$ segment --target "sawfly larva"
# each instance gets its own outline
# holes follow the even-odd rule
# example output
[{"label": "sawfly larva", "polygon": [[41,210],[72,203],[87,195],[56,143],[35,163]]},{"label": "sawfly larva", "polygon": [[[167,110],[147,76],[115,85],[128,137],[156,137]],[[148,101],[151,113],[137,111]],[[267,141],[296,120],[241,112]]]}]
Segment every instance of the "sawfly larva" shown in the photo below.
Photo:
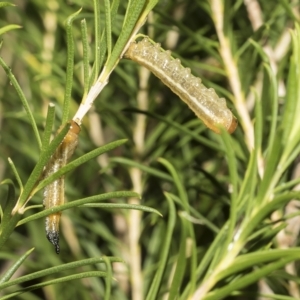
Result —
[{"label": "sawfly larva", "polygon": [[[46,166],[44,173],[44,178],[48,177],[66,165],[66,164],[73,154],[77,146],[78,142],[78,135],[80,131],[80,126],[75,122],[71,120],[70,128],[63,140],[54,153]],[[47,209],[64,204],[64,175],[56,180],[45,187],[44,194],[44,199],[43,203],[46,210]],[[46,217],[45,223],[45,227],[46,233],[48,239],[54,246],[57,254],[59,254],[60,249],[59,244],[59,227],[61,212],[57,212]]]},{"label": "sawfly larva", "polygon": [[148,69],[184,101],[197,116],[199,118],[203,121],[205,125],[216,133],[220,133],[220,127],[224,127],[229,133],[233,133],[237,126],[237,120],[232,113],[226,106],[226,102],[224,98],[219,98],[212,88],[207,88],[201,83],[201,79],[196,77],[191,74],[191,70],[182,66],[179,59],[173,59],[169,51],[163,52],[161,49],[160,44],[152,44],[147,37],[143,39],[143,40],[137,43],[135,42],[131,43],[124,56],[140,64]]}]

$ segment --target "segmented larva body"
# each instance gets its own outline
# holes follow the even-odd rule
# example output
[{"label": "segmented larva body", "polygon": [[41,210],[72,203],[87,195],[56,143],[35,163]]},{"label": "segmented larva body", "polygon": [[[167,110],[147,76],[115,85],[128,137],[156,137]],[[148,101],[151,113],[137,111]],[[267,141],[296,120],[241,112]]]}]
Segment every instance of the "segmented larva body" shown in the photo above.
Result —
[{"label": "segmented larva body", "polygon": [[[54,153],[51,158],[45,169],[44,173],[44,177],[47,177],[58,171],[61,168],[66,165],[66,164],[73,154],[77,146],[78,142],[78,135],[80,131],[80,126],[75,122],[71,120],[71,125],[69,130],[63,140]],[[44,191],[44,200],[43,202],[45,209],[51,208],[57,206],[64,204],[64,175],[47,186]],[[55,247],[56,253],[58,254],[60,250],[59,243],[59,226],[61,213],[59,212],[50,215],[46,217],[45,223],[45,227],[46,233],[48,239]]]},{"label": "segmented larva body", "polygon": [[209,128],[218,133],[220,133],[220,126],[225,128],[230,134],[237,128],[237,120],[226,106],[226,102],[224,98],[219,98],[212,88],[207,88],[201,83],[201,79],[196,77],[191,74],[191,70],[182,66],[179,59],[173,59],[169,51],[163,52],[161,49],[160,44],[153,45],[146,37],[143,40],[137,43],[135,42],[131,43],[124,56],[138,63],[147,68],[185,102],[205,124]]}]

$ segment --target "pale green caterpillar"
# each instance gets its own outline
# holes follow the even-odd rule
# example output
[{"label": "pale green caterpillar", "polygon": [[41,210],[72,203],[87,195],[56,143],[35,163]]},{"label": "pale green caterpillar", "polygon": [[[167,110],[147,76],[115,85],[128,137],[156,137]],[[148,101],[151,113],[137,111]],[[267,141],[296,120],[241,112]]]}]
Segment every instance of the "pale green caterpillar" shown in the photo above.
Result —
[{"label": "pale green caterpillar", "polygon": [[173,59],[170,52],[161,50],[160,44],[152,44],[147,37],[143,39],[143,40],[137,43],[135,42],[131,43],[124,56],[140,64],[148,69],[185,102],[204,123],[209,128],[215,132],[220,134],[220,127],[224,128],[230,133],[234,132],[237,126],[237,120],[232,113],[226,106],[226,102],[224,98],[219,98],[212,88],[207,88],[201,83],[201,79],[196,77],[191,74],[191,70],[182,66],[179,59]]}]

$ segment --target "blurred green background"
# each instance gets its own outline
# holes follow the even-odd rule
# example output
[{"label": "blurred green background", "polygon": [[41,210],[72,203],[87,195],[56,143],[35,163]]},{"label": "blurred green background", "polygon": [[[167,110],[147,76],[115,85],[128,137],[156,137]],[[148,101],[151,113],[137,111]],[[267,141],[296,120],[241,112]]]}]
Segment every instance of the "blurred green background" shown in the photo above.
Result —
[{"label": "blurred green background", "polygon": [[[170,208],[165,196],[166,192],[179,197],[176,207],[178,214],[186,210],[179,200],[182,195],[169,172],[158,159],[162,157],[172,165],[188,200],[189,214],[184,217],[194,230],[192,247],[187,246],[185,263],[193,270],[191,252],[193,247],[200,262],[220,230],[230,217],[231,181],[228,175],[228,151],[222,137],[208,130],[187,106],[155,77],[129,60],[122,59],[110,77],[109,82],[83,121],[75,158],[109,142],[126,138],[128,143],[84,164],[66,175],[65,198],[70,201],[108,192],[131,190],[141,193],[141,199],[111,199],[110,202],[140,204],[159,210],[163,216],[129,210],[80,207],[64,211],[61,224],[61,252],[58,256],[45,236],[43,217],[16,228],[0,252],[1,274],[19,257],[31,248],[36,248],[18,270],[16,277],[55,266],[91,257],[112,256],[124,259],[126,264],[113,263],[113,276],[110,299],[151,299],[149,290],[155,273],[160,264],[162,246],[165,242]],[[56,111],[54,134],[61,123],[67,60],[65,20],[82,7],[82,11],[73,23],[75,54],[74,76],[70,112],[70,119],[76,113],[83,95],[83,70],[80,22],[84,18],[87,23],[91,66],[94,59],[94,46],[95,38],[93,1],[27,0],[14,0],[15,7],[6,6],[0,9],[0,28],[9,24],[19,24],[22,28],[2,34],[1,57],[11,69],[26,96],[40,132],[43,133],[48,104],[55,103]],[[246,1],[224,1],[224,31],[238,69],[241,88],[245,100],[243,104],[253,124],[258,124],[254,108],[256,101],[261,101],[262,126],[255,136],[261,143],[258,151],[262,156],[269,151],[273,99],[263,96],[273,91],[267,91],[271,80],[263,76],[263,66],[275,64],[274,78],[278,81],[278,117],[280,121],[283,110],[290,57],[292,48],[288,30],[298,21],[299,2],[283,1],[258,1],[262,20],[250,19],[256,14]],[[207,85],[214,88],[220,97],[226,97],[228,106],[239,119],[240,125],[229,141],[235,158],[237,179],[240,188],[248,169],[251,149],[245,128],[244,117],[240,115],[228,67],[220,49],[220,38],[216,31],[212,6],[214,1],[180,1],[160,0],[140,32],[147,35],[167,49]],[[16,180],[6,158],[12,158],[23,182],[27,180],[39,157],[40,150],[18,95],[4,71],[0,68],[0,181],[9,178]],[[12,299],[105,299],[106,283],[102,278],[88,278],[48,286],[16,296]],[[264,293],[263,284],[269,286],[272,292],[292,297],[287,274],[282,269],[269,278],[261,279],[225,299],[259,299],[258,292]],[[166,299],[182,243],[183,220],[177,215],[164,274],[160,283],[159,294],[152,299]],[[272,247],[281,248],[280,242],[272,242],[275,233],[265,239],[260,236],[246,245],[242,253],[253,252]],[[112,25],[112,38],[114,44],[121,30],[128,1],[120,1],[117,17]],[[185,290],[194,278],[183,268],[176,299],[188,299]],[[50,275],[0,291],[1,296],[9,295],[12,291],[55,278],[59,275]],[[106,271],[105,264],[94,264],[71,271],[65,270],[59,276],[95,270]],[[246,269],[218,282],[215,288],[226,286],[240,276],[247,274],[253,269]],[[291,162],[281,179],[281,183],[294,179],[296,163]],[[42,205],[43,194],[41,190],[30,201],[29,205]],[[105,21],[104,1],[99,1],[101,26]],[[1,206],[5,204],[7,186],[0,187]],[[24,217],[43,210],[40,206],[26,211]],[[235,227],[237,231],[244,215],[242,211],[237,217]],[[268,216],[260,223],[267,227],[274,220]],[[206,274],[196,278],[196,287]],[[272,50],[271,54],[265,50],[267,46]]]}]

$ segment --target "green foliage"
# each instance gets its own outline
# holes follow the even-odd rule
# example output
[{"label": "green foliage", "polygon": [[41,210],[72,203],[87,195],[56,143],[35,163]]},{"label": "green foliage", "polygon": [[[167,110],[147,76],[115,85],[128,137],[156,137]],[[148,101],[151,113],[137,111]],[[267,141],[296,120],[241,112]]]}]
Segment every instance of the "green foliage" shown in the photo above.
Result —
[{"label": "green foliage", "polygon": [[[12,30],[21,28],[21,26],[14,24],[9,24],[11,25],[7,25],[0,28],[0,36],[7,32],[11,31]],[[14,6],[14,4],[7,2],[0,2],[0,8],[2,8],[8,6]]]},{"label": "green foliage", "polygon": [[[300,292],[292,283],[298,283],[298,265],[294,262],[300,259],[300,251],[296,241],[286,243],[289,230],[295,236],[298,232],[289,226],[291,221],[299,222],[299,209],[288,209],[295,200],[299,200],[297,165],[300,152],[300,31],[295,2],[285,0],[258,2],[261,16],[241,1],[159,1],[154,0],[110,1],[28,1],[18,5],[0,1],[1,68],[0,95],[1,144],[0,149],[0,254],[3,265],[0,281],[0,299],[7,299],[188,299],[255,299],[262,296],[272,299],[295,299]],[[145,70],[122,58],[126,48],[138,33],[148,35],[167,49],[197,76],[227,99],[227,103],[239,120],[239,129],[231,136],[225,132],[220,135],[210,132],[178,98]],[[81,124],[79,143],[74,156],[68,164],[47,178],[43,177],[44,168],[70,128],[70,117]],[[50,209],[43,210],[41,189],[65,175],[65,194],[68,202]],[[61,238],[61,255],[56,255],[45,237],[43,226],[45,216],[62,211]],[[262,290],[260,282],[269,287],[269,294]],[[294,263],[294,273],[285,267]]]}]

